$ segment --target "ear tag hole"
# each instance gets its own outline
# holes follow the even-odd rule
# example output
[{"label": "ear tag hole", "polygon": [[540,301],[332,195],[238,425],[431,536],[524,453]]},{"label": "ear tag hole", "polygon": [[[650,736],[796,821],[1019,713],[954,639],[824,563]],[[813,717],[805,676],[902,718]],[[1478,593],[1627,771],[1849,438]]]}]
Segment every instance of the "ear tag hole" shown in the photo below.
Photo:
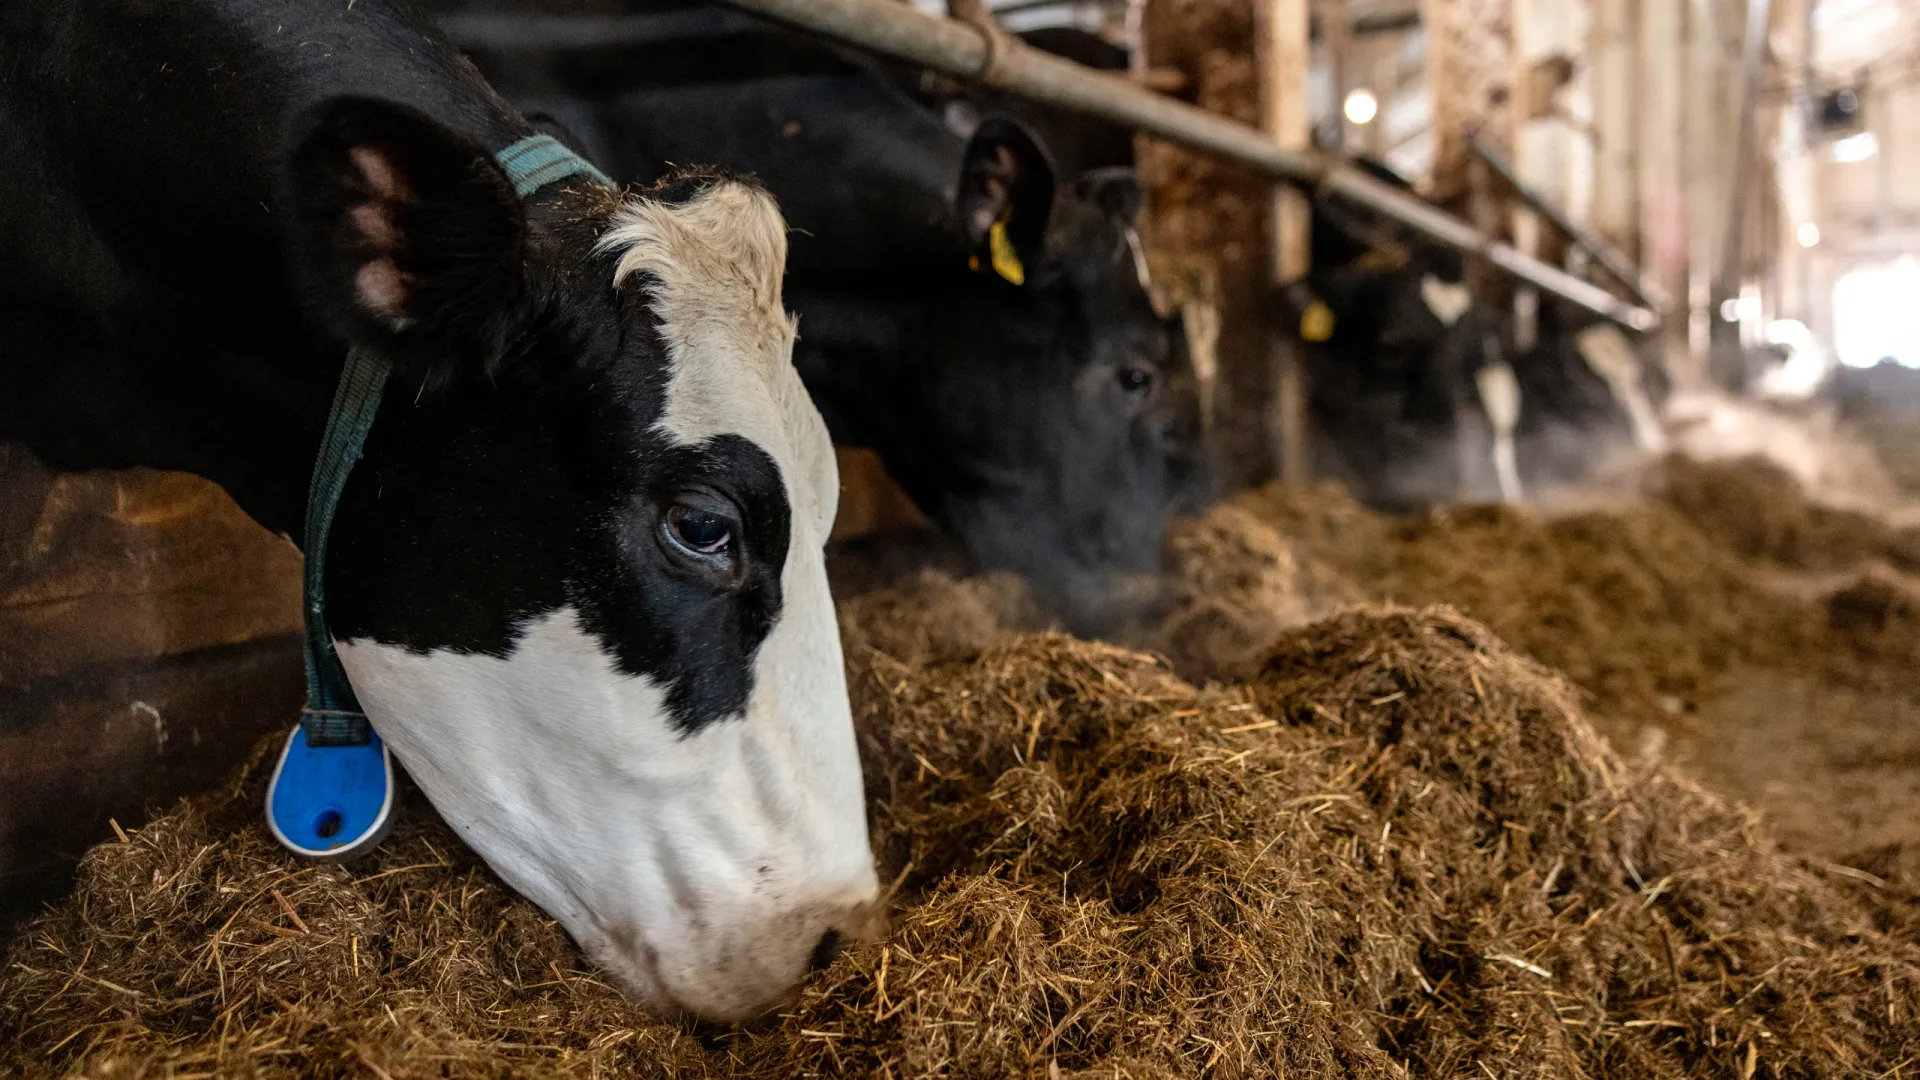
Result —
[{"label": "ear tag hole", "polygon": [[313,825],[314,834],[322,839],[330,839],[339,834],[344,824],[343,816],[336,810],[328,809],[316,815]]},{"label": "ear tag hole", "polygon": [[989,232],[989,249],[993,268],[1003,279],[1016,286],[1024,284],[1024,267],[1007,232],[1006,217],[994,223]]}]

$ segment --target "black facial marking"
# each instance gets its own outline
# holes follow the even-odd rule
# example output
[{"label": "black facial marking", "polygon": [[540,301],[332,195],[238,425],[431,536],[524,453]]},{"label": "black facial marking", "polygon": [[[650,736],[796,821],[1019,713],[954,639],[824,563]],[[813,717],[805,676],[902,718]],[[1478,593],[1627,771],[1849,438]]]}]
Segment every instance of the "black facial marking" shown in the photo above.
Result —
[{"label": "black facial marking", "polygon": [[[742,436],[725,434],[688,446],[659,428],[668,384],[667,351],[644,282],[613,287],[613,254],[537,268],[534,304],[523,317],[510,363],[414,396],[413,387],[390,386],[367,446],[344,491],[328,553],[328,617],[337,639],[368,639],[422,653],[438,650],[509,657],[531,622],[569,605],[621,675],[652,678],[664,688],[674,728],[688,735],[743,711],[752,688],[754,657],[780,613],[791,516],[780,469],[766,452]],[[549,214],[545,250],[585,250],[595,222],[575,209]],[[672,522],[683,536],[712,541],[716,521],[726,542],[709,553],[673,544]]]},{"label": "black facial marking", "polygon": [[[697,445],[661,447],[626,513],[618,513],[599,534],[610,545],[585,562],[589,570],[574,581],[573,597],[589,630],[612,647],[622,673],[652,677],[666,684],[668,705],[676,728],[688,734],[743,710],[752,687],[752,659],[782,609],[782,574],[790,538],[790,510],[777,465],[763,450],[738,435],[720,435]],[[737,506],[740,534],[730,538],[733,565],[722,574],[663,549],[662,524],[679,496],[698,491]]]}]

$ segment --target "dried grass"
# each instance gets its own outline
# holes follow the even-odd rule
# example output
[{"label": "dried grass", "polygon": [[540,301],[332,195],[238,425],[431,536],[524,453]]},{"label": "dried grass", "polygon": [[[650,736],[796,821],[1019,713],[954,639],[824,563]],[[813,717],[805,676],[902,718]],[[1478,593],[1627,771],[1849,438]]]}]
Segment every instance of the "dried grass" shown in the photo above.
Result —
[{"label": "dried grass", "polygon": [[929,579],[923,589],[848,604],[849,667],[883,865],[900,877],[894,930],[886,946],[842,957],[779,1019],[748,1033],[691,1032],[645,1020],[594,977],[550,922],[504,890],[430,817],[418,812],[366,866],[296,866],[254,827],[259,768],[223,796],[189,804],[87,857],[75,898],[27,928],[0,974],[0,1073],[129,1077],[366,1075],[385,1078],[543,1076],[1221,1077],[1458,1075],[1611,1077],[1896,1075],[1920,1061],[1920,945],[1888,937],[1843,889],[1777,851],[1744,813],[1660,770],[1630,768],[1593,734],[1566,686],[1451,610],[1352,609],[1242,657],[1238,681],[1196,689],[1152,656],[1049,634],[956,639],[940,605],[955,583]]},{"label": "dried grass", "polygon": [[[1554,516],[1497,504],[1442,508],[1396,518],[1370,512],[1334,486],[1300,490],[1272,487],[1249,493],[1178,531],[1174,542],[1206,549],[1197,570],[1175,559],[1176,590],[1212,596],[1213,639],[1254,644],[1303,619],[1272,616],[1305,606],[1309,618],[1356,599],[1451,604],[1487,624],[1517,649],[1570,677],[1620,728],[1671,717],[1720,694],[1747,669],[1762,668],[1865,681],[1907,680],[1920,670],[1920,637],[1873,632],[1845,619],[1846,595],[1869,581],[1892,582],[1920,567],[1920,531],[1811,501],[1789,474],[1759,459],[1706,464],[1674,456],[1651,477],[1649,496],[1618,507]],[[1190,678],[1214,677],[1231,648],[1211,651],[1155,641]],[[1256,588],[1217,587],[1250,574],[1267,576]],[[1244,550],[1268,535],[1282,548],[1277,554]]]}]

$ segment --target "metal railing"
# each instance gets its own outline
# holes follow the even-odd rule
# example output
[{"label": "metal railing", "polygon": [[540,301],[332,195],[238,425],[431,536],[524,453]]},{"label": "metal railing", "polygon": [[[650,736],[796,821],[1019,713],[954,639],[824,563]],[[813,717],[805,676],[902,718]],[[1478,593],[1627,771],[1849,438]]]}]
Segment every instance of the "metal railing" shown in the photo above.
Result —
[{"label": "metal railing", "polygon": [[1441,243],[1482,258],[1518,278],[1638,332],[1653,331],[1660,323],[1656,314],[1562,270],[1528,256],[1407,193],[1326,154],[1282,148],[1261,131],[1142,87],[1124,77],[1098,72],[1021,44],[1016,38],[989,34],[969,24],[924,14],[896,0],[726,0],[732,6],[844,42],[1115,123],[1244,164],[1278,180],[1333,193],[1407,225]]}]

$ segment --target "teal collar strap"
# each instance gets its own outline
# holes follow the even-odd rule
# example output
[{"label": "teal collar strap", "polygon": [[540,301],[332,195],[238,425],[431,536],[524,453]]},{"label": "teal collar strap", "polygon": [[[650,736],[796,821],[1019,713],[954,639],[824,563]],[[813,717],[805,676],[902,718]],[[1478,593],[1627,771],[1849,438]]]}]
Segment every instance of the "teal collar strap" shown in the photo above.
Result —
[{"label": "teal collar strap", "polygon": [[506,173],[518,196],[524,199],[548,184],[578,176],[585,177],[601,187],[612,188],[617,186],[604,173],[550,136],[542,134],[522,139],[497,153],[496,160]]},{"label": "teal collar strap", "polygon": [[[350,348],[326,424],[309,489],[304,535],[303,611],[306,636],[307,705],[300,715],[310,747],[365,745],[372,730],[340,663],[326,624],[324,605],[324,562],[333,517],[348,475],[362,455],[365,440],[373,425],[392,366],[387,358],[368,348]],[[535,135],[517,141],[494,155],[518,196],[524,199],[549,184],[579,176],[608,189],[615,186],[604,173],[548,135]]]}]

